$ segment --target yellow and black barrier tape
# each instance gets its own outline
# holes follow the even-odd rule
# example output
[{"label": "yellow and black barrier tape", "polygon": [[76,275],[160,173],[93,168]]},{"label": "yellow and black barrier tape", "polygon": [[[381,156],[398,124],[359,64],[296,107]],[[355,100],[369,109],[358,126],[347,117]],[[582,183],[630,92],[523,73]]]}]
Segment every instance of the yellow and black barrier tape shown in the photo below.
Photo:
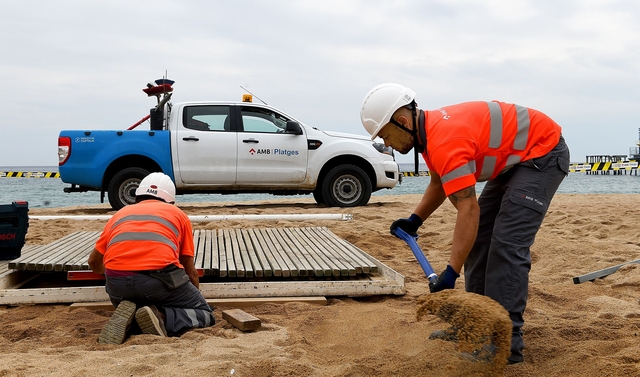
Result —
[{"label": "yellow and black barrier tape", "polygon": [[57,172],[32,172],[10,171],[0,171],[0,178],[60,178],[60,174]]},{"label": "yellow and black barrier tape", "polygon": [[401,172],[399,173],[406,177],[423,176],[429,176],[429,172],[427,171],[419,171],[416,175],[416,172],[414,171],[409,172],[405,171],[406,172]]},{"label": "yellow and black barrier tape", "polygon": [[[575,163],[570,164],[570,172],[595,172],[618,171],[625,171],[637,170],[640,162],[632,160],[631,161],[621,162],[599,162],[591,164],[589,163],[583,163],[579,164]],[[405,177],[429,176],[429,171],[419,171],[417,174],[413,171],[405,171],[399,173]]]},{"label": "yellow and black barrier tape", "polygon": [[637,170],[639,164],[637,161],[617,162],[605,161],[607,162],[596,162],[592,164],[588,163],[578,164],[570,164],[570,172],[595,172],[618,171],[626,171]]}]

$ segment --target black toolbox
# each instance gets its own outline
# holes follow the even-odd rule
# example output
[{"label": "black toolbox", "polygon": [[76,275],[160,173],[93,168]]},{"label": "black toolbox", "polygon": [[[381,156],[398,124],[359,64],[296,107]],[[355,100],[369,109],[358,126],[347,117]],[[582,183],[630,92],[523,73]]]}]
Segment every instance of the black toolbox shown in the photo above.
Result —
[{"label": "black toolbox", "polygon": [[10,204],[0,205],[0,260],[11,260],[21,257],[21,250],[24,245],[28,226],[28,203],[25,201],[15,201]]}]

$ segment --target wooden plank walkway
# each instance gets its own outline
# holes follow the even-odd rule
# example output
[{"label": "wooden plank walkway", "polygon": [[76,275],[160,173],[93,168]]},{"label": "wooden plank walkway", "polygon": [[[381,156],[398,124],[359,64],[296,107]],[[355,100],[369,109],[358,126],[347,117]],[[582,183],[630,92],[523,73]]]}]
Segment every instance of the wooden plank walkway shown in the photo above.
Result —
[{"label": "wooden plank walkway", "polygon": [[[306,227],[302,228],[260,228],[238,229],[194,230],[195,267],[203,271],[204,276],[235,279],[312,278],[354,278],[366,274],[378,272],[378,266],[366,253],[340,238],[325,227]],[[18,258],[7,263],[8,270],[52,272],[62,272],[90,270],[86,260],[93,249],[100,232],[75,232],[46,245],[32,246]]]},{"label": "wooden plank walkway", "polygon": [[[308,227],[304,228],[266,228],[194,230],[195,264],[201,273],[200,291],[206,299],[345,296],[356,297],[379,295],[403,295],[405,291],[403,276],[348,242],[341,239],[324,227]],[[69,275],[87,275],[86,280],[94,279],[86,261],[100,232],[76,232],[68,235],[47,245],[30,245],[23,247],[21,257],[10,261],[0,261],[0,305],[42,304],[109,301],[103,285],[89,286],[70,286],[51,288],[20,288],[28,281],[48,273],[65,272]]]}]

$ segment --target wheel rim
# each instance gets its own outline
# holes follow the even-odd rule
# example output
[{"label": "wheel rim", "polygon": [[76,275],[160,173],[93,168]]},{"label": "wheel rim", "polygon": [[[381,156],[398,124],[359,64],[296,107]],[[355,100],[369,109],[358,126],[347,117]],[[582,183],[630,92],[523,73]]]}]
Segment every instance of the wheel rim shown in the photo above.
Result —
[{"label": "wheel rim", "polygon": [[132,178],[124,181],[121,185],[119,191],[119,196],[122,202],[128,205],[135,203],[135,197],[136,197],[135,193],[140,184],[140,180]]},{"label": "wheel rim", "polygon": [[333,186],[333,193],[336,200],[343,204],[353,204],[361,198],[362,194],[362,186],[359,180],[355,176],[351,175],[344,175],[337,178]]}]

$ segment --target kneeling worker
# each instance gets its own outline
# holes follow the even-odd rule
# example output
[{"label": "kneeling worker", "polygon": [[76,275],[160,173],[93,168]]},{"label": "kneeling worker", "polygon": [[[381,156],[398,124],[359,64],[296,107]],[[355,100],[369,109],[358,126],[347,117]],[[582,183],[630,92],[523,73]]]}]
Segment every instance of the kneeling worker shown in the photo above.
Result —
[{"label": "kneeling worker", "polygon": [[136,192],[136,203],[122,208],[108,221],[87,262],[94,273],[105,274],[106,280],[105,288],[116,310],[100,333],[99,342],[106,344],[121,344],[125,341],[134,318],[143,333],[165,336],[178,336],[188,329],[212,326],[215,321],[212,310],[199,290],[198,275],[194,265],[194,248],[191,223],[186,214],[175,205],[175,186],[170,178],[162,173],[151,173],[142,180]]}]

